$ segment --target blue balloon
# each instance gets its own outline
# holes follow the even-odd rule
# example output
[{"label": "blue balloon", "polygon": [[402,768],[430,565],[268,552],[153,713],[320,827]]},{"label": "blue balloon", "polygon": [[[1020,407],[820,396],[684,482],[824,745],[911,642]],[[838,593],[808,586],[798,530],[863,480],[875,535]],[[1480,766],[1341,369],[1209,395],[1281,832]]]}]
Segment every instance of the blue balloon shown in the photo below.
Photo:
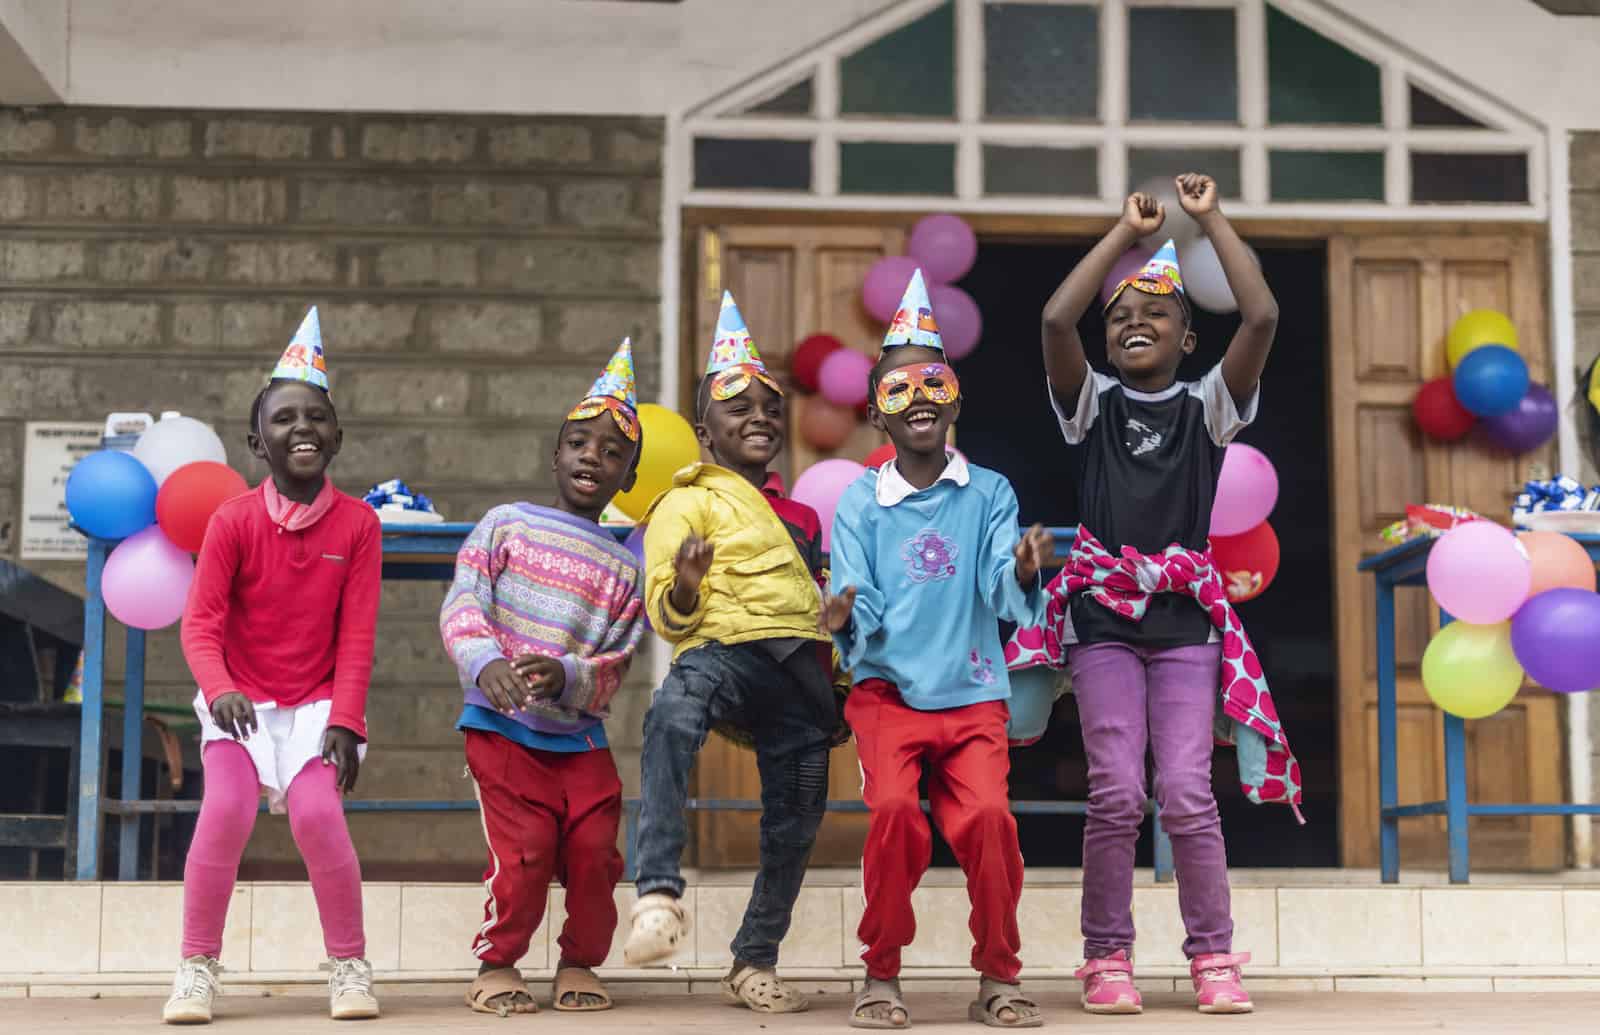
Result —
[{"label": "blue balloon", "polygon": [[157,486],[153,477],[143,464],[129,453],[109,450],[103,450],[84,456],[74,467],[69,476],[66,488],[66,504],[74,524],[91,535],[105,539],[124,539],[155,523]]},{"label": "blue balloon", "polygon": [[1461,359],[1453,374],[1453,386],[1457,399],[1465,409],[1480,417],[1495,417],[1516,409],[1529,388],[1529,372],[1525,361],[1514,349],[1501,345],[1486,345],[1473,350]]}]

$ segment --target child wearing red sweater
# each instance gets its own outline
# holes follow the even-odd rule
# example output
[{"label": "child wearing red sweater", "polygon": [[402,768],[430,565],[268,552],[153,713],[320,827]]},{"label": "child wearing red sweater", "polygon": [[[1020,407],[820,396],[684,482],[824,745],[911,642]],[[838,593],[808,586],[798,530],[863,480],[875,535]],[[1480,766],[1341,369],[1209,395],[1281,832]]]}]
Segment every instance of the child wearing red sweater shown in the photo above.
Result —
[{"label": "child wearing red sweater", "polygon": [[345,821],[340,793],[354,788],[366,741],[365,704],[373,658],[381,573],[380,524],[369,506],[336,490],[324,474],[343,441],[329,391],[316,308],[311,309],[252,408],[248,446],[272,472],[259,488],[223,504],[209,523],[182,624],[182,647],[199,689],[194,706],[202,724],[203,801],[185,867],[182,959],[163,1015],[166,1023],[208,1023],[211,1017],[226,910],[263,789],[274,811],[285,811],[307,867],[331,964],[330,1011],[334,1019],[375,1018],[379,1012],[365,955],[360,869]]}]

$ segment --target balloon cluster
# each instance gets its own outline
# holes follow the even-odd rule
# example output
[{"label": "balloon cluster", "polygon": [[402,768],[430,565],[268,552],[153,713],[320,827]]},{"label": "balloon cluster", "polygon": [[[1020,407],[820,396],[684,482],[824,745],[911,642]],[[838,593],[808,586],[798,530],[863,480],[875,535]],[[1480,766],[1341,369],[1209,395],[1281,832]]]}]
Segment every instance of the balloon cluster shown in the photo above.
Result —
[{"label": "balloon cluster", "polygon": [[1466,719],[1484,718],[1504,708],[1516,695],[1526,677],[1553,691],[1572,693],[1600,687],[1600,652],[1593,650],[1594,631],[1600,627],[1600,594],[1596,593],[1596,567],[1583,546],[1565,534],[1543,531],[1513,533],[1492,521],[1472,519],[1446,532],[1435,544],[1427,562],[1427,585],[1438,606],[1455,619],[1432,638],[1422,658],[1422,679],[1427,693],[1442,710]]},{"label": "balloon cluster", "polygon": [[872,363],[867,356],[846,346],[831,334],[814,334],[801,341],[791,355],[791,374],[796,384],[810,394],[798,408],[797,431],[808,444],[819,451],[832,451],[844,445],[865,414],[868,388],[867,379]]},{"label": "balloon cluster", "polygon": [[74,466],[66,485],[66,503],[74,525],[93,537],[121,541],[112,551],[102,574],[101,591],[109,612],[126,626],[149,630],[171,625],[181,617],[195,569],[190,553],[199,552],[210,517],[223,502],[248,490],[244,478],[227,466],[223,443],[209,426],[188,417],[170,416],[143,432],[131,453],[105,449],[86,456]]},{"label": "balloon cluster", "polygon": [[1462,315],[1448,333],[1445,353],[1453,374],[1424,383],[1413,401],[1413,415],[1420,429],[1429,436],[1442,441],[1453,441],[1466,436],[1481,419],[1486,436],[1496,445],[1512,453],[1527,453],[1544,444],[1555,433],[1558,417],[1556,401],[1545,386],[1530,382],[1528,366],[1519,353],[1515,327],[1502,312],[1481,308]]},{"label": "balloon cluster", "polygon": [[1164,205],[1165,215],[1162,226],[1156,233],[1142,239],[1120,257],[1103,283],[1101,293],[1102,305],[1108,303],[1117,286],[1126,278],[1138,273],[1166,240],[1171,239],[1176,247],[1185,295],[1198,307],[1214,313],[1237,312],[1238,306],[1213,245],[1204,235],[1197,222],[1183,210],[1178,200],[1175,183],[1171,178],[1158,177],[1141,184],[1136,190],[1154,197]]},{"label": "balloon cluster", "polygon": [[1211,516],[1210,533],[1211,550],[1216,567],[1221,571],[1228,599],[1235,604],[1260,596],[1276,577],[1280,561],[1280,544],[1267,519],[1275,505],[1279,489],[1277,473],[1270,460],[1256,448],[1233,442],[1225,451]]},{"label": "balloon cluster", "polygon": [[876,261],[864,278],[862,294],[865,309],[877,322],[887,325],[893,318],[914,270],[920,267],[927,282],[933,315],[941,334],[946,354],[951,361],[963,359],[976,349],[983,333],[980,309],[968,293],[953,285],[970,271],[977,257],[977,237],[962,218],[949,214],[933,214],[918,221],[909,235],[906,256],[889,256]]}]

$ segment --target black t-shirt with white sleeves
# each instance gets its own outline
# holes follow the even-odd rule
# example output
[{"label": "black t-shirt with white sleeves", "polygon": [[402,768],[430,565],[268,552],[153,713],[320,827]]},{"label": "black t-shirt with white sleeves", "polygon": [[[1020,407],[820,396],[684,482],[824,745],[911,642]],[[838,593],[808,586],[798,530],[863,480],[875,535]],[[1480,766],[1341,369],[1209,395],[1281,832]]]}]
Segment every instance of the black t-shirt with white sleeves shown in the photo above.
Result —
[{"label": "black t-shirt with white sleeves", "polygon": [[[1164,391],[1149,394],[1129,389],[1118,380],[1090,370],[1072,413],[1065,413],[1052,391],[1051,402],[1068,445],[1083,450],[1078,501],[1082,524],[1115,555],[1125,544],[1145,554],[1158,554],[1173,542],[1198,551],[1206,548],[1216,487],[1226,445],[1255,418],[1259,399],[1259,385],[1241,414],[1217,365],[1198,382],[1176,382]],[[1153,598],[1143,620],[1135,622],[1120,616],[1080,593],[1072,600],[1071,615],[1076,641],[1085,644],[1111,641],[1156,648],[1204,644],[1213,639],[1213,627],[1204,609],[1187,596],[1165,593]]]}]

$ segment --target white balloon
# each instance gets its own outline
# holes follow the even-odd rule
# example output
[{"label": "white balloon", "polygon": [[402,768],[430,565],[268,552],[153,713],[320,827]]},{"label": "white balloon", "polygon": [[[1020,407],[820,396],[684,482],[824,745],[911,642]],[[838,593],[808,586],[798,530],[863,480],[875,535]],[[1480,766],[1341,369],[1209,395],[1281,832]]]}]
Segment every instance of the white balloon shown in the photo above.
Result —
[{"label": "white balloon", "polygon": [[1198,307],[1214,313],[1230,313],[1237,310],[1238,306],[1212,242],[1206,237],[1178,246],[1178,262],[1185,292]]},{"label": "white balloon", "polygon": [[204,461],[227,462],[226,450],[221,440],[209,426],[193,418],[179,416],[166,418],[157,422],[141,435],[133,450],[133,456],[144,464],[159,486],[176,470],[192,462]]},{"label": "white balloon", "polygon": [[1186,243],[1203,237],[1198,224],[1183,210],[1179,201],[1174,177],[1156,177],[1142,182],[1134,192],[1148,194],[1160,201],[1164,208],[1164,219],[1162,227],[1155,233],[1143,238],[1140,244],[1152,251],[1156,250],[1170,237],[1179,249]]}]

